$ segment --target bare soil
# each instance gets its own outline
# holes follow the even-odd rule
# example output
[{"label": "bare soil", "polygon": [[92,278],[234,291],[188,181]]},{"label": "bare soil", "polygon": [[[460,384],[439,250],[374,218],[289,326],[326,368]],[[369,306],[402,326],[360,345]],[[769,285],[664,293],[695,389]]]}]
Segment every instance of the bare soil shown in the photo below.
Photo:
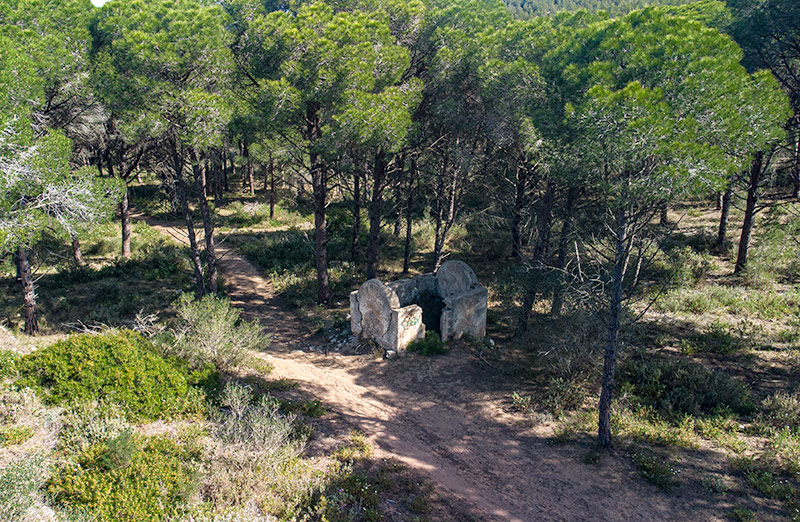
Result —
[{"label": "bare soil", "polygon": [[[431,518],[437,520],[524,521],[557,520],[722,520],[732,501],[698,492],[666,494],[642,480],[628,457],[622,451],[605,457],[600,467],[582,462],[590,446],[581,443],[553,444],[552,428],[507,409],[511,387],[510,370],[500,364],[487,365],[471,346],[456,344],[446,356],[426,357],[406,353],[390,361],[370,355],[345,355],[326,345],[327,338],[312,335],[302,320],[286,306],[269,281],[255,266],[223,244],[218,247],[226,292],[234,305],[242,309],[246,318],[259,320],[273,336],[268,352],[259,355],[275,367],[271,377],[293,379],[299,383],[299,392],[317,398],[334,413],[323,417],[320,422],[362,430],[372,444],[377,458],[397,459],[426,478],[436,490]],[[151,222],[160,231],[185,244],[185,232],[179,228]],[[323,451],[326,440],[324,427],[310,451]]]}]

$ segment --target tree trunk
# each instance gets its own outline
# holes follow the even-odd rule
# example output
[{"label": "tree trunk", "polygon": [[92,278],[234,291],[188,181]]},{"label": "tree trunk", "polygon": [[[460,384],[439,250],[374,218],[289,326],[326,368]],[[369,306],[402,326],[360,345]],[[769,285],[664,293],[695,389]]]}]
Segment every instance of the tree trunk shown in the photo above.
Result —
[{"label": "tree trunk", "polygon": [[311,145],[309,155],[314,205],[315,233],[315,248],[317,279],[317,302],[321,304],[328,304],[330,297],[330,289],[328,269],[327,248],[326,212],[327,196],[327,177],[326,168],[322,160],[314,150],[314,145],[322,136],[320,120],[315,107],[309,106],[306,116],[306,138]]},{"label": "tree trunk", "polygon": [[369,280],[377,277],[379,265],[379,247],[380,233],[383,204],[383,192],[387,163],[384,152],[380,150],[375,154],[373,176],[373,187],[371,200],[369,210],[369,234],[367,254],[367,263],[366,278]]},{"label": "tree trunk", "polygon": [[750,241],[754,224],[756,210],[756,206],[759,196],[758,192],[761,179],[764,156],[763,152],[757,152],[754,157],[750,171],[746,207],[734,273],[737,274],[744,270],[746,266],[748,257]]},{"label": "tree trunk", "polygon": [[130,240],[131,236],[129,203],[127,182],[124,182],[125,184],[121,201],[119,206],[121,219],[122,253],[122,257],[128,260],[131,256],[131,245]]},{"label": "tree trunk", "polygon": [[393,235],[395,238],[399,238],[402,230],[403,217],[404,215],[403,208],[403,204],[400,196],[398,196],[398,201],[395,218],[393,230]]},{"label": "tree trunk", "polygon": [[516,182],[514,206],[512,210],[512,220],[511,224],[512,240],[512,252],[511,257],[520,259],[522,250],[522,228],[523,214],[527,201],[527,177],[522,172],[522,167],[518,166],[516,172]]},{"label": "tree trunk", "polygon": [[660,226],[665,228],[669,226],[668,209],[668,204],[662,204],[660,208],[660,212],[659,223]]},{"label": "tree trunk", "polygon": [[796,119],[795,132],[795,138],[793,146],[792,179],[793,188],[792,197],[795,198],[800,198],[800,115],[798,115]]},{"label": "tree trunk", "polygon": [[24,333],[30,335],[34,335],[38,333],[39,329],[36,311],[36,298],[29,256],[30,252],[26,247],[18,246],[15,257],[15,261],[17,272],[17,279],[21,287],[23,296],[24,312]]},{"label": "tree trunk", "polygon": [[412,158],[408,175],[408,180],[405,209],[406,229],[404,251],[403,274],[409,274],[410,262],[413,222],[412,218],[414,202],[414,180],[416,173],[416,162]]},{"label": "tree trunk", "polygon": [[[448,158],[446,154],[443,160],[436,191],[437,195],[437,209],[435,227],[434,262],[433,272],[437,271],[444,259],[444,248],[446,241],[447,235],[455,220],[456,214],[456,201],[458,197],[458,173],[453,171],[451,180],[446,179],[448,168]],[[445,207],[447,210],[445,214]]]},{"label": "tree trunk", "polygon": [[720,208],[720,219],[718,229],[718,235],[716,245],[716,249],[720,252],[724,251],[727,244],[727,231],[729,218],[729,214],[732,196],[733,185],[732,182],[722,194]]},{"label": "tree trunk", "polygon": [[98,153],[96,157],[97,161],[97,165],[99,176],[99,177],[103,178],[103,158],[106,153],[104,152],[100,152],[102,153]]},{"label": "tree trunk", "polygon": [[274,159],[271,152],[269,158],[268,176],[269,174],[269,215],[270,219],[274,219],[275,212],[276,198],[276,185],[275,170]]},{"label": "tree trunk", "polygon": [[206,292],[199,250],[197,243],[192,217],[188,202],[188,196],[186,184],[183,178],[183,156],[179,149],[180,145],[174,138],[173,149],[173,162],[175,173],[176,190],[180,198],[188,237],[190,243],[191,255],[193,263],[195,280],[198,292],[198,297],[204,296]]},{"label": "tree trunk", "polygon": [[627,218],[624,208],[620,208],[617,212],[616,223],[616,245],[613,269],[612,286],[609,298],[609,314],[608,329],[602,376],[602,384],[599,405],[598,444],[602,447],[611,447],[611,403],[614,384],[614,376],[617,358],[617,343],[621,317],[624,271],[627,261],[628,248],[627,243]]},{"label": "tree trunk", "polygon": [[77,235],[73,234],[71,237],[71,244],[72,248],[73,256],[75,260],[78,265],[85,265],[85,261],[83,257],[81,248],[80,241]]},{"label": "tree trunk", "polygon": [[[542,204],[540,215],[539,226],[537,242],[534,251],[532,261],[533,269],[537,268],[547,260],[550,244],[552,225],[552,211],[555,195],[555,183],[549,180]],[[524,334],[527,330],[533,305],[536,303],[537,286],[528,279],[525,293],[521,310],[520,310],[515,331],[516,336]]]},{"label": "tree trunk", "polygon": [[[204,230],[205,240],[206,257],[208,269],[208,286],[211,294],[217,294],[217,284],[218,280],[216,255],[215,248],[213,223],[206,195],[202,192],[202,183],[205,178],[201,165],[196,161],[193,168],[195,177],[196,189],[199,195],[199,200]],[[194,157],[197,160],[198,156]]]},{"label": "tree trunk", "polygon": [[570,187],[567,196],[562,222],[562,229],[560,234],[557,267],[560,272],[560,282],[555,285],[553,291],[553,297],[551,305],[551,315],[556,316],[560,315],[563,307],[563,271],[566,269],[569,245],[569,240],[572,233],[572,226],[573,222],[572,215],[575,200],[577,192],[576,188]]},{"label": "tree trunk", "polygon": [[248,155],[248,177],[249,191],[251,196],[255,195],[254,167],[251,159]]},{"label": "tree trunk", "polygon": [[[230,165],[230,169],[229,171],[231,179],[235,179],[237,174],[236,173],[236,162],[235,164],[236,157],[235,153],[231,152],[229,160]],[[229,185],[229,179],[226,174],[225,183],[225,190],[228,191],[230,190]]]},{"label": "tree trunk", "polygon": [[361,210],[361,191],[360,184],[361,176],[359,171],[356,167],[353,172],[353,206],[352,211],[353,217],[351,247],[351,258],[354,263],[357,262],[360,252],[360,234],[361,222],[360,218]]},{"label": "tree trunk", "polygon": [[223,191],[224,187],[223,180],[224,156],[222,152],[218,151],[215,151],[213,157],[213,163],[214,195],[215,205],[220,207],[223,197]]},{"label": "tree trunk", "polygon": [[396,156],[401,168],[400,177],[400,181],[395,189],[395,203],[396,211],[392,237],[399,238],[402,230],[403,218],[404,215],[403,208],[405,201],[404,195],[400,192],[400,188],[402,185],[402,177],[404,173],[404,165],[405,159],[401,156]]}]

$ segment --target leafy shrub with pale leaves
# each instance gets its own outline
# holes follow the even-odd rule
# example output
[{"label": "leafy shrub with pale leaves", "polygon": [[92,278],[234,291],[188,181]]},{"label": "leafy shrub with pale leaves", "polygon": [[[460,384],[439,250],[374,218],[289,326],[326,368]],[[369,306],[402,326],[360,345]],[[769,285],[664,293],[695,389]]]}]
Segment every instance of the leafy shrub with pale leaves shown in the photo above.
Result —
[{"label": "leafy shrub with pale leaves", "polygon": [[100,401],[92,401],[72,405],[63,415],[61,421],[62,425],[57,445],[58,450],[65,453],[79,453],[94,445],[118,436],[131,426],[126,420],[124,411],[116,404]]},{"label": "leafy shrub with pale leaves", "polygon": [[182,323],[176,331],[175,348],[178,355],[188,360],[194,367],[201,368],[209,363],[222,371],[230,370],[244,361],[249,350],[259,350],[268,346],[269,340],[262,327],[256,322],[247,322],[240,318],[241,312],[230,304],[229,300],[209,295],[197,300],[189,295],[184,295],[178,302],[178,313]]},{"label": "leafy shrub with pale leaves", "polygon": [[781,392],[771,395],[762,401],[761,406],[756,422],[762,432],[766,433],[788,429],[800,435],[800,391],[792,394]]},{"label": "leafy shrub with pale leaves", "polygon": [[47,462],[41,454],[34,454],[25,456],[8,464],[0,470],[0,520],[9,521],[24,520],[27,514],[36,509],[40,499],[39,491],[47,477]]},{"label": "leafy shrub with pale leaves", "polygon": [[293,416],[282,415],[276,402],[267,395],[255,400],[249,388],[230,382],[222,392],[220,400],[222,408],[213,418],[209,436],[206,443],[201,493],[204,498],[211,500],[218,510],[255,502],[263,510],[274,515],[292,513],[302,499],[311,495],[323,478],[312,461],[301,458],[305,440],[297,435]]}]

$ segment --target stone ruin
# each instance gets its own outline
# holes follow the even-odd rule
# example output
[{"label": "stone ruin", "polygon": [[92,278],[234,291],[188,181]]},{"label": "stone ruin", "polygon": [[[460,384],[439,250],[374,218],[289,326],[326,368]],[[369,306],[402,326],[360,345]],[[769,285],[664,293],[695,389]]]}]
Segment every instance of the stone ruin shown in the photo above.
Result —
[{"label": "stone ruin", "polygon": [[425,274],[384,284],[376,278],[366,281],[359,289],[350,294],[351,326],[352,332],[362,338],[374,340],[380,347],[388,351],[402,351],[411,342],[425,337],[426,330],[433,330],[439,333],[443,341],[460,338],[465,335],[480,338],[485,337],[488,290],[481,285],[472,269],[463,261],[451,260],[443,263],[436,273]]}]

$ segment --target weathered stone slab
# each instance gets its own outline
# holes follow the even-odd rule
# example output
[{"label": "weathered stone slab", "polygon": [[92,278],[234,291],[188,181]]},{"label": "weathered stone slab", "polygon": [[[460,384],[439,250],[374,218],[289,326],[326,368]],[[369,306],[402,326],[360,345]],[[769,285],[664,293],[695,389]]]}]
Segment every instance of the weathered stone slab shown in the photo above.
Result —
[{"label": "weathered stone slab", "polygon": [[358,291],[352,291],[349,296],[350,301],[351,319],[350,318],[351,326],[351,330],[353,334],[358,335],[362,334],[362,316],[360,312],[360,308],[358,304]]},{"label": "weathered stone slab", "polygon": [[456,260],[448,260],[443,263],[436,273],[436,278],[441,296],[446,299],[453,296],[463,294],[479,286],[478,279],[474,272],[467,264],[462,261]]},{"label": "weathered stone slab", "polygon": [[392,345],[391,337],[396,337],[396,332],[389,332],[392,325],[392,309],[401,308],[396,294],[377,279],[372,279],[362,285],[357,294],[358,305],[361,316],[361,335],[366,338],[373,339],[384,348],[388,345]]},{"label": "weathered stone slab", "polygon": [[466,293],[445,298],[445,307],[442,311],[441,320],[441,336],[443,341],[460,338],[465,335],[481,339],[486,336],[486,315],[488,303],[488,291],[485,287],[479,286]]}]

